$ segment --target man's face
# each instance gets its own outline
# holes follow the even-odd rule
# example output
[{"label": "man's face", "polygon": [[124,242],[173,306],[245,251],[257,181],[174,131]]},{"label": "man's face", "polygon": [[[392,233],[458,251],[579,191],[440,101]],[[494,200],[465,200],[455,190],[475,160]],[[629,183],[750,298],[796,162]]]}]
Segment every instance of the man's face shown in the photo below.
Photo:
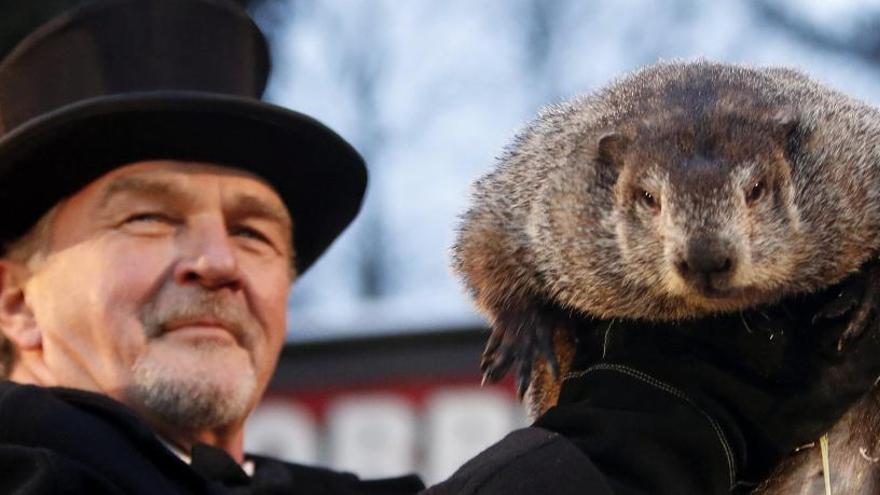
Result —
[{"label": "man's face", "polygon": [[179,428],[205,428],[240,422],[259,399],[275,366],[286,330],[286,303],[290,285],[291,247],[291,221],[281,200],[270,186],[245,172],[214,165],[155,161],[126,165],[105,175],[61,203],[52,223],[48,258],[38,263],[25,287],[25,300],[42,335],[43,359],[58,385],[91,390],[116,398],[151,418]]}]

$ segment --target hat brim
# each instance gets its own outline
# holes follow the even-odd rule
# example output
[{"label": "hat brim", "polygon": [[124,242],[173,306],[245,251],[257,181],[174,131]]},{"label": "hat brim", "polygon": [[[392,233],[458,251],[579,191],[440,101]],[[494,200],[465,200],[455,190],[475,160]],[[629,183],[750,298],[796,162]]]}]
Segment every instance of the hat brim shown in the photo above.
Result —
[{"label": "hat brim", "polygon": [[3,211],[0,238],[4,244],[22,235],[59,200],[72,194],[100,176],[121,165],[138,161],[160,159],[207,162],[231,166],[255,173],[274,187],[288,208],[293,218],[295,258],[298,273],[305,271],[357,215],[365,191],[367,176],[363,160],[353,147],[333,131],[311,117],[257,100],[232,96],[180,91],[143,92],[94,98],[61,108],[18,127],[0,139],[0,211]]}]

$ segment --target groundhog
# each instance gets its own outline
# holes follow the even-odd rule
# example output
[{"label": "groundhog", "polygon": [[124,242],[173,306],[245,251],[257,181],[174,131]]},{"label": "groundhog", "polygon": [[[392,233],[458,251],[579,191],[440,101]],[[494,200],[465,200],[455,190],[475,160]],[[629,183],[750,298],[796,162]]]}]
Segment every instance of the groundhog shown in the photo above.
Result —
[{"label": "groundhog", "polygon": [[[793,294],[816,292],[839,282],[876,256],[880,243],[880,113],[875,108],[833,90],[796,71],[782,68],[753,68],[700,61],[662,63],[639,70],[590,95],[546,109],[518,135],[500,158],[496,169],[476,183],[471,208],[465,214],[453,252],[454,266],[494,327],[481,363],[487,380],[497,380],[516,363],[520,391],[528,389],[531,412],[538,415],[555,402],[560,370],[565,373],[574,352],[572,332],[561,331],[574,319],[677,321],[741,311],[773,303]],[[858,334],[877,303],[877,291],[872,285],[862,295],[844,337]],[[862,418],[857,410],[838,425],[864,440],[851,421],[880,423],[880,417]],[[799,466],[813,465],[815,455],[808,461],[789,462],[786,473],[804,473]],[[546,360],[552,375],[541,366],[532,368],[535,361]],[[864,447],[874,451],[876,435]]]}]

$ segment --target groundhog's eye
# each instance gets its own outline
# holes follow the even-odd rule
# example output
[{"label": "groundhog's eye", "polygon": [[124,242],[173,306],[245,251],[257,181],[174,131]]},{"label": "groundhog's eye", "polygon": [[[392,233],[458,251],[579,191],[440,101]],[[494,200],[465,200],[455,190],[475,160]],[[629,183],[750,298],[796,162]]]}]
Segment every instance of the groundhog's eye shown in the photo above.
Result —
[{"label": "groundhog's eye", "polygon": [[654,195],[649,192],[645,190],[638,190],[636,196],[637,200],[641,202],[645,206],[653,210],[659,211],[660,207],[660,201]]},{"label": "groundhog's eye", "polygon": [[765,184],[763,180],[759,180],[751,183],[745,197],[747,203],[751,204],[755,202],[760,199],[763,195],[765,190]]}]

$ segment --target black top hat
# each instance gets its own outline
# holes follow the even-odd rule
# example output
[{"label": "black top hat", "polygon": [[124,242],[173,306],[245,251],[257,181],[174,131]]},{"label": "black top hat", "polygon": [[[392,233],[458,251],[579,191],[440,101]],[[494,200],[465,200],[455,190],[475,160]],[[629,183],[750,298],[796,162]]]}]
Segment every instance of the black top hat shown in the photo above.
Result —
[{"label": "black top hat", "polygon": [[345,140],[313,118],[260,101],[269,70],[268,48],[263,35],[243,10],[227,0],[112,0],[87,4],[47,23],[24,39],[0,64],[0,212],[0,243],[5,244],[24,234],[54,204],[117,166],[147,159],[172,159],[226,164],[254,172],[268,181],[284,200],[294,220],[294,243],[298,273],[308,268],[358,213],[366,184],[366,171],[362,158]]}]

